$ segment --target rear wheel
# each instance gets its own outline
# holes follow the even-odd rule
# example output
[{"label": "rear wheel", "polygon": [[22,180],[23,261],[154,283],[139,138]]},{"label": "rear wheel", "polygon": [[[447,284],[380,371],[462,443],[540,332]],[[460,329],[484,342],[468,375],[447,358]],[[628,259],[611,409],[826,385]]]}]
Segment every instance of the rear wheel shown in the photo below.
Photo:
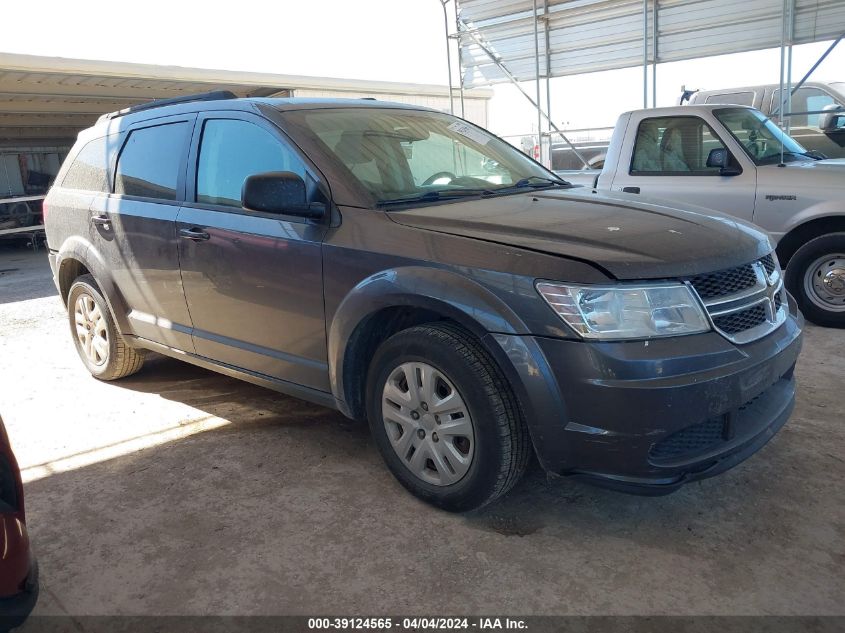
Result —
[{"label": "rear wheel", "polygon": [[67,301],[70,330],[79,356],[91,374],[101,380],[115,380],[135,373],[142,367],[144,360],[144,353],[128,346],[116,328],[106,303],[91,274],[79,277],[70,288]]},{"label": "rear wheel", "polygon": [[821,236],[807,242],[793,255],[788,264],[785,277],[786,284],[807,319],[818,325],[841,328],[845,327],[845,233],[834,233]]},{"label": "rear wheel", "polygon": [[530,454],[530,441],[509,385],[483,348],[469,333],[450,325],[432,324],[410,328],[391,337],[380,346],[372,362],[368,382],[368,415],[372,433],[381,454],[391,471],[408,490],[423,500],[450,511],[466,511],[483,506],[510,490],[524,473]]}]

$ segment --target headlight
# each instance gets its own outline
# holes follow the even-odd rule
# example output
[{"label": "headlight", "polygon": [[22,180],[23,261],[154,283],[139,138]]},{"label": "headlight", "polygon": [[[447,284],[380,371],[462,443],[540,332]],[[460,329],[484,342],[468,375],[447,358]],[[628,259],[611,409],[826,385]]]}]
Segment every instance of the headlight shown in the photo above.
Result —
[{"label": "headlight", "polygon": [[688,285],[665,283],[641,285],[580,286],[538,282],[535,286],[541,295],[563,320],[584,338],[597,339],[619,339],[648,338],[698,333],[710,330],[710,325],[703,308]]}]

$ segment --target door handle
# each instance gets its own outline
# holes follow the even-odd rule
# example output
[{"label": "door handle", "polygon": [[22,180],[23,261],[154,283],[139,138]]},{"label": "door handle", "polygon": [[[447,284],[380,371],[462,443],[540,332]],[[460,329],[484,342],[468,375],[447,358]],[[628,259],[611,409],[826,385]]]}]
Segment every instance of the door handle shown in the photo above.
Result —
[{"label": "door handle", "polygon": [[639,194],[640,192],[640,187],[634,186],[627,186],[622,188],[622,192],[628,193]]},{"label": "door handle", "polygon": [[200,229],[196,228],[187,228],[179,230],[180,237],[194,241],[198,242],[201,241],[206,241],[210,239],[209,233],[205,232]]},{"label": "door handle", "polygon": [[110,218],[105,215],[100,215],[98,216],[92,216],[90,220],[93,225],[100,226],[105,226],[110,224]]}]

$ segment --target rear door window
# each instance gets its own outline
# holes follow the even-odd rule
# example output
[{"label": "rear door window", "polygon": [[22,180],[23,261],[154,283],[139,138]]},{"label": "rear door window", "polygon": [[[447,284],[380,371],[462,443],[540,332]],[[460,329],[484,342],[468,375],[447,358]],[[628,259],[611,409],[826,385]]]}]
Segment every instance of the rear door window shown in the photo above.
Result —
[{"label": "rear door window", "polygon": [[109,185],[108,168],[117,144],[115,137],[103,137],[88,142],[77,155],[67,172],[62,182],[62,187],[74,189],[98,192],[109,192]]},{"label": "rear door window", "polygon": [[115,193],[133,196],[166,200],[176,200],[179,175],[182,166],[190,126],[186,121],[136,129],[131,132],[118,159],[115,181]]}]

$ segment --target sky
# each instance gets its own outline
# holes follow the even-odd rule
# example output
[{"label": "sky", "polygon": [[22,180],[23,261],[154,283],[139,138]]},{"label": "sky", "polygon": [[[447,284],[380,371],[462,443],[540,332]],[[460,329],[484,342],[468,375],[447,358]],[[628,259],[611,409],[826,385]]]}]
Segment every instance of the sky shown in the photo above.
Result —
[{"label": "sky", "polygon": [[[3,52],[223,69],[419,83],[447,84],[443,13],[441,0],[327,0],[266,2],[258,0],[218,1],[146,0],[143,4],[106,2],[102,0],[41,0],[37,6],[42,18],[34,28],[4,29],[0,47]],[[611,126],[621,111],[642,107],[642,69],[636,68],[552,80],[552,116],[557,124],[572,128]],[[658,105],[676,104],[682,85],[693,88],[726,88],[779,81],[779,50],[769,50],[658,65]],[[503,135],[529,133],[536,128],[536,114],[512,86],[499,85],[490,106],[489,128]],[[845,43],[841,44],[816,71],[813,78],[845,80]],[[799,79],[828,45],[820,43],[795,47],[793,77]],[[7,2],[3,8],[3,25],[32,24],[32,5],[26,2]]]}]

